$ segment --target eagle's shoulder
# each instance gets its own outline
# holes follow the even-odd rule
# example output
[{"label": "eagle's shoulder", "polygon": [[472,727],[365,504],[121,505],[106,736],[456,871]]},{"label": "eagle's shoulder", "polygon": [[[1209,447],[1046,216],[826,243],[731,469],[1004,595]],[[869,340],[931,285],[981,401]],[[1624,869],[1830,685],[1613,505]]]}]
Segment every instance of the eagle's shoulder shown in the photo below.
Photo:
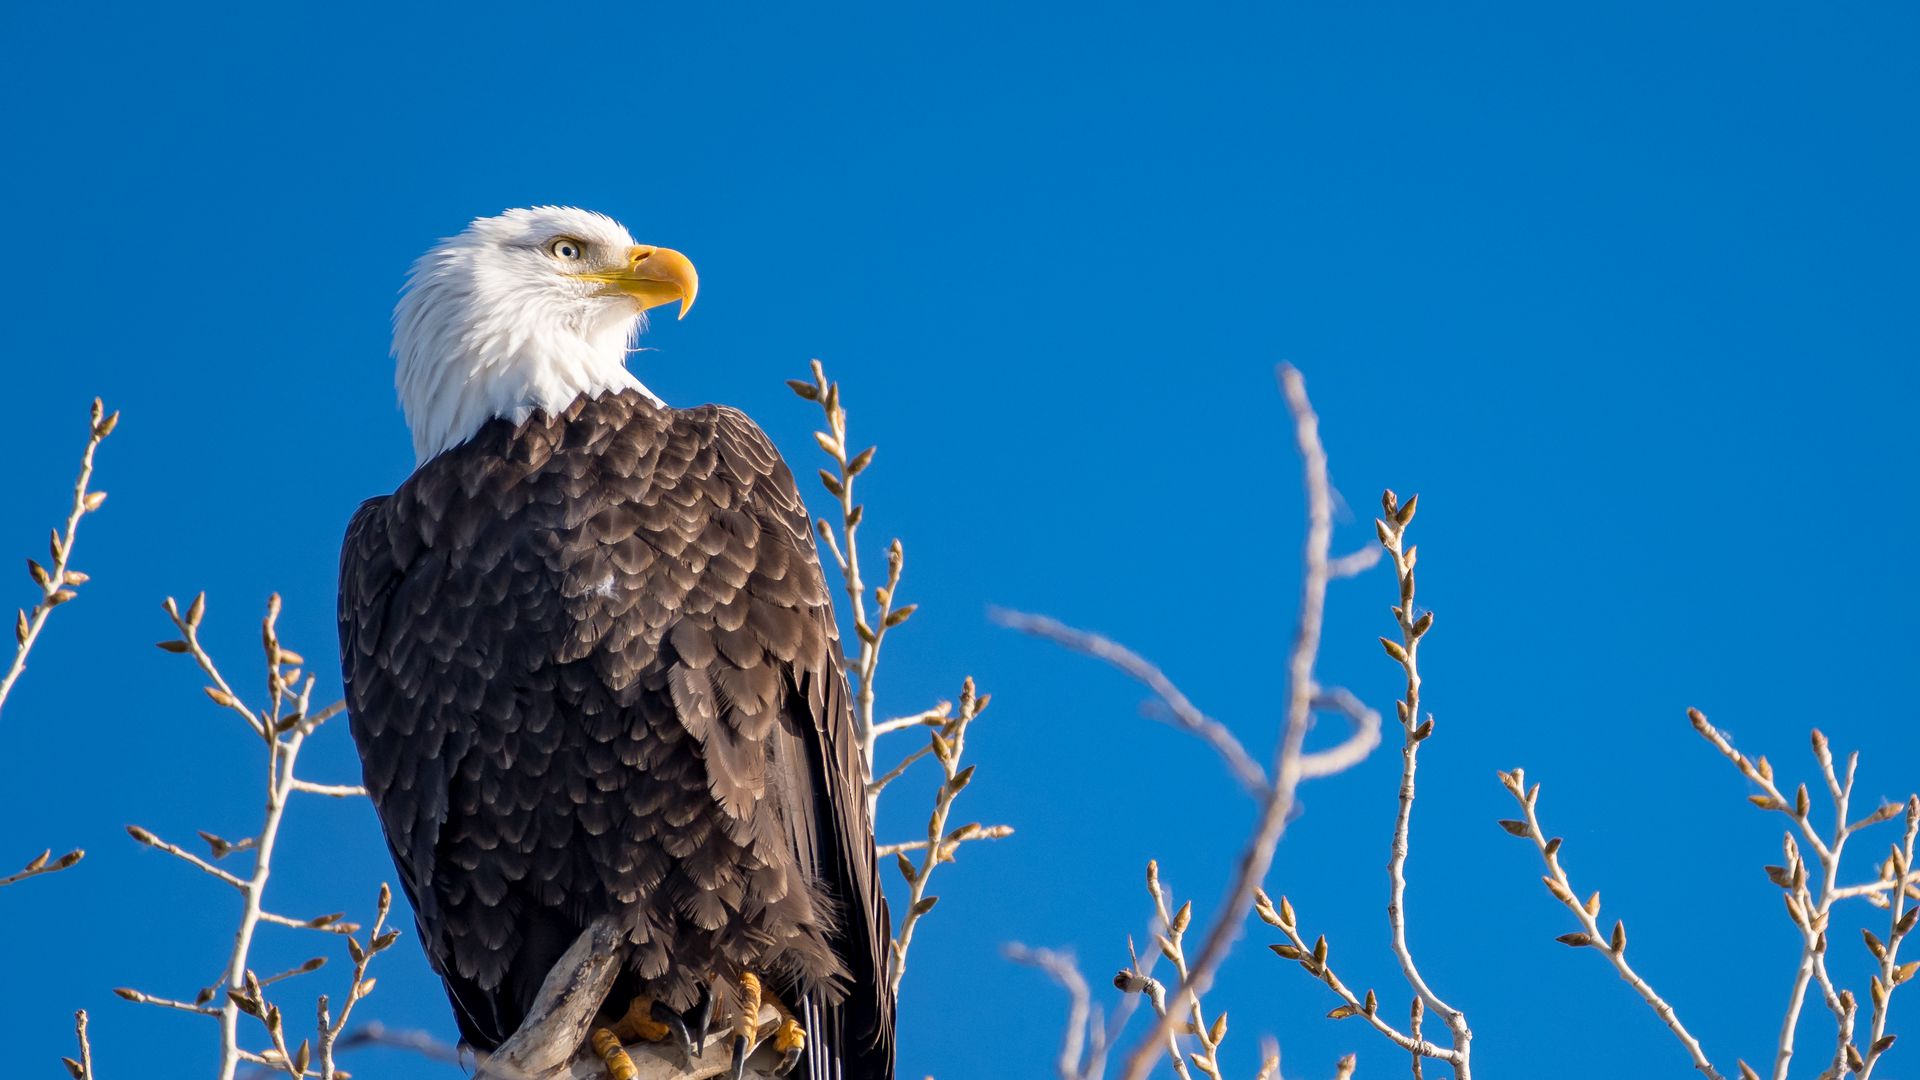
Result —
[{"label": "eagle's shoulder", "polygon": [[397,569],[387,526],[387,506],[392,496],[382,495],[365,500],[350,518],[341,547],[337,614],[342,641],[342,660],[350,672],[353,661],[370,647],[371,641],[377,637],[377,627],[370,624],[379,612],[372,600],[387,588]]},{"label": "eagle's shoulder", "polygon": [[780,456],[764,430],[744,412],[735,407],[721,404],[707,404],[684,409],[672,410],[674,432],[694,436],[740,452],[749,452],[754,454],[756,471],[771,473],[777,465],[783,465]]}]

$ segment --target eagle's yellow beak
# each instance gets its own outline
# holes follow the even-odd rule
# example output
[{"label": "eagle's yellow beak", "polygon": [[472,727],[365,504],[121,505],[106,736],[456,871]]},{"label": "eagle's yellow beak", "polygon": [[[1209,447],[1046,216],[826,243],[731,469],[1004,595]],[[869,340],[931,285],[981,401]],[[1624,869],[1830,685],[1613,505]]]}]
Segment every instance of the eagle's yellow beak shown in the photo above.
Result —
[{"label": "eagle's yellow beak", "polygon": [[683,254],[673,249],[637,244],[628,249],[625,265],[621,268],[578,274],[581,279],[602,283],[634,299],[643,310],[679,300],[680,305],[679,317],[683,317],[693,304],[698,288],[698,275],[691,261]]}]

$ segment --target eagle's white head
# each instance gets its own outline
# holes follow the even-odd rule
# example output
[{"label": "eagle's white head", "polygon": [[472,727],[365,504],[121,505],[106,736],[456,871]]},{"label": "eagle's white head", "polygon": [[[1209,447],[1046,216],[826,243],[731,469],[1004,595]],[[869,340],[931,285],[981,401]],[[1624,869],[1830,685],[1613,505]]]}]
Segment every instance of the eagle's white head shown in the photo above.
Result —
[{"label": "eagle's white head", "polygon": [[651,394],[624,366],[630,345],[645,323],[645,310],[678,300],[683,317],[697,293],[697,275],[690,261],[676,250],[635,244],[625,228],[605,215],[573,208],[537,207],[474,220],[460,235],[444,240],[416,262],[394,316],[393,351],[398,392],[420,463],[468,439],[492,417],[522,420],[535,409],[559,411],[581,394],[628,388]]}]

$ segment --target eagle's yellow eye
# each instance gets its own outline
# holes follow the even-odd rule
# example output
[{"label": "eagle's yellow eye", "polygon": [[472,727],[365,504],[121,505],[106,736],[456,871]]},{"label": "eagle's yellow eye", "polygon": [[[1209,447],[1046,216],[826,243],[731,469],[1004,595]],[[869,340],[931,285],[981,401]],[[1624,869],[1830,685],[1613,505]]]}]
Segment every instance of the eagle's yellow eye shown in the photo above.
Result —
[{"label": "eagle's yellow eye", "polygon": [[581,242],[571,238],[561,237],[551,242],[548,249],[552,255],[557,258],[570,261],[578,261],[582,256],[583,246]]}]

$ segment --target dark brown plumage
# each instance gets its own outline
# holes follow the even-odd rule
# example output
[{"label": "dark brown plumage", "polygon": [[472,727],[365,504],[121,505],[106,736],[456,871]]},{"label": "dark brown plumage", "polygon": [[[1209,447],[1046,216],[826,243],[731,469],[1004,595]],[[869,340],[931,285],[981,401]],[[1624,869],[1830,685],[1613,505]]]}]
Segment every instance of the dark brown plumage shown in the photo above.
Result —
[{"label": "dark brown plumage", "polygon": [[891,1078],[893,1001],[885,979],[890,926],[876,880],[871,826],[830,596],[791,474],[760,430],[740,412],[717,406],[673,411],[629,390],[576,400],[561,415],[490,421],[471,439],[423,464],[393,495],[368,501],[353,518],[343,547],[339,615],[348,706],[367,781],[433,966],[444,979],[466,1042],[492,1049],[517,1028],[543,976],[587,922],[608,911],[623,920],[633,944],[613,1007],[642,992],[684,1009],[711,983],[724,1017],[740,972],[762,973],[811,1031],[805,1067],[813,1080]]}]

